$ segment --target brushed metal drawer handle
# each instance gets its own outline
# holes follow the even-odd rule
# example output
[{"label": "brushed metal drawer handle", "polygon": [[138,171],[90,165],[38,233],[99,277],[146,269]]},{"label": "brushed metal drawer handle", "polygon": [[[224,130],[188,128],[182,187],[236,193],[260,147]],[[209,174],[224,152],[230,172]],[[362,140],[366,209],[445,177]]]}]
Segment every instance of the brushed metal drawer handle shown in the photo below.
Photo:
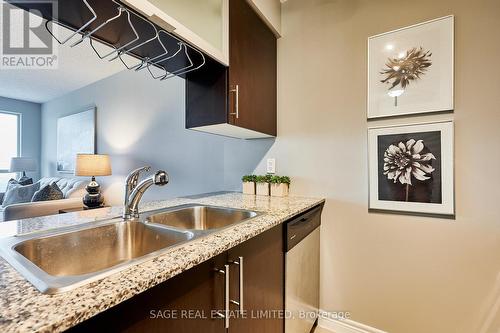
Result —
[{"label": "brushed metal drawer handle", "polygon": [[242,256],[238,257],[238,261],[233,261],[232,263],[239,266],[239,301],[237,301],[231,300],[230,302],[238,306],[239,306],[239,311],[243,311],[244,309],[244,259]]},{"label": "brushed metal drawer handle", "polygon": [[225,324],[225,328],[228,329],[229,327],[229,310],[230,312],[229,305],[229,301],[230,303],[229,296],[229,265],[225,264],[223,270],[218,270],[217,268],[217,272],[224,275],[224,313],[219,312],[218,310],[217,314],[220,318],[224,319]]}]

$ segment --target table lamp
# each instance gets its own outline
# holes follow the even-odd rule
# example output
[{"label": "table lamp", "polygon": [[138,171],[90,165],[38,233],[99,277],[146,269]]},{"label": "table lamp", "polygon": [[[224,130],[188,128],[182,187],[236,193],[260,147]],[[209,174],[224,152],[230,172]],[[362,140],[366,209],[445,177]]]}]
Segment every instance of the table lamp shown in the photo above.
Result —
[{"label": "table lamp", "polygon": [[37,171],[37,162],[34,158],[22,157],[15,157],[11,158],[11,159],[9,172],[22,172],[22,177],[17,181],[21,183],[26,181],[30,179],[30,178],[26,176],[26,172],[33,172]]},{"label": "table lamp", "polygon": [[89,208],[96,208],[102,206],[104,199],[100,192],[100,186],[95,179],[96,176],[107,176],[112,175],[110,159],[108,155],[92,154],[77,154],[76,161],[75,176],[85,176],[92,177],[90,182],[86,187],[87,194],[84,196],[83,201],[84,205]]}]

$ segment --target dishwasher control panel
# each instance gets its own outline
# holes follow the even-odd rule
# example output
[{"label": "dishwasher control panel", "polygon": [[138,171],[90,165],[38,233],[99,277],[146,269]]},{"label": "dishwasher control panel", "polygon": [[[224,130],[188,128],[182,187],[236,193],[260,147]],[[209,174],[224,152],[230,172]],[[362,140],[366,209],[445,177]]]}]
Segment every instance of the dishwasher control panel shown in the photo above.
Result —
[{"label": "dishwasher control panel", "polygon": [[286,238],[285,241],[285,251],[288,251],[306,237],[313,231],[320,226],[321,222],[321,214],[323,207],[323,203],[299,215],[291,220],[286,224],[285,233]]}]

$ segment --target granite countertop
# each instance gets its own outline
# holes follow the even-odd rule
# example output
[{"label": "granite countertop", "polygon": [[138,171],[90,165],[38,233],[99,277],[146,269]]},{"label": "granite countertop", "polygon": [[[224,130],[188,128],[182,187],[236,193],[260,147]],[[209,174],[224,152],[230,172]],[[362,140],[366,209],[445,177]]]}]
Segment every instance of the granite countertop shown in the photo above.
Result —
[{"label": "granite countertop", "polygon": [[[245,195],[238,193],[227,193],[203,198],[183,198],[145,203],[141,207],[141,211],[151,210],[193,203],[254,210],[266,213],[245,222],[234,225],[222,230],[177,246],[158,256],[97,281],[60,294],[52,295],[43,295],[2,258],[0,258],[0,332],[61,332],[164,281],[253,237],[324,201],[323,199],[292,197],[283,198]],[[43,230],[103,220],[120,216],[122,207],[112,207],[91,211],[86,211],[0,223],[0,237],[5,237]]]}]

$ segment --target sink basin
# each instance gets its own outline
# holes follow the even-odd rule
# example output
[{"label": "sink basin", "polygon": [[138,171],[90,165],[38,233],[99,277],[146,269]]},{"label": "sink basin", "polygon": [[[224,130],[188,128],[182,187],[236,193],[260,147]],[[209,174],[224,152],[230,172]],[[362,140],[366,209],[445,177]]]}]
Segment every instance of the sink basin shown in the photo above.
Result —
[{"label": "sink basin", "polygon": [[132,222],[120,222],[93,228],[47,237],[31,239],[20,243],[13,248],[15,250],[48,274],[55,276],[62,276],[79,275],[97,272],[130,260],[141,257],[153,252],[163,249],[190,239],[192,234],[163,229],[142,223]]},{"label": "sink basin", "polygon": [[72,288],[113,273],[120,269],[125,268],[171,247],[188,241],[194,237],[193,233],[169,229],[160,226],[150,225],[136,221],[119,221],[109,222],[101,225],[72,230],[48,232],[17,237],[13,237],[0,245],[0,249],[3,257],[19,271],[42,292],[52,294]]},{"label": "sink basin", "polygon": [[242,222],[259,214],[253,211],[220,207],[207,206],[203,205],[187,205],[172,209],[168,209],[160,211],[156,211],[145,215],[145,221],[149,224],[158,224],[173,227],[179,229],[193,231],[203,231],[219,229]]},{"label": "sink basin", "polygon": [[63,292],[110,275],[156,256],[177,245],[185,243],[196,237],[200,237],[228,226],[245,221],[261,213],[245,210],[190,204],[143,213],[139,220],[127,221],[117,219],[11,237],[0,240],[0,254],[4,258],[41,292],[48,294]]}]

